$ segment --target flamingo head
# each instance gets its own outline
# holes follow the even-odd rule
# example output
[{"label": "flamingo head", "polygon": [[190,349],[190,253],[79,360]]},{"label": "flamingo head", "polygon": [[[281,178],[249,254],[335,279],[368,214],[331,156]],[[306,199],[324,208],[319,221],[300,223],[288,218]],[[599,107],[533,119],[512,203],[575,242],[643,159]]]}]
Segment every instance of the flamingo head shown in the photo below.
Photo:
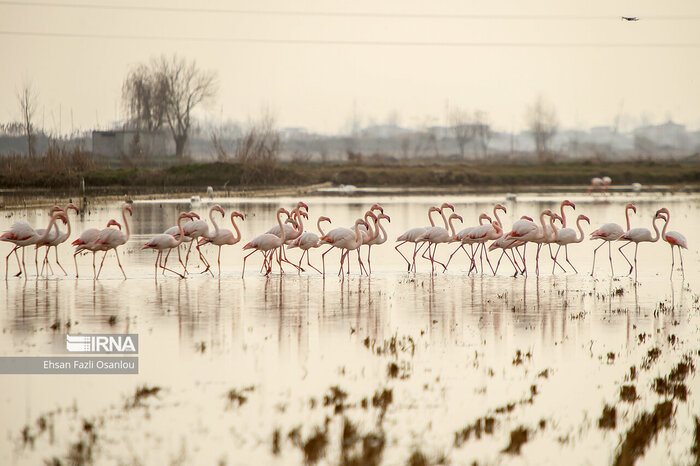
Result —
[{"label": "flamingo head", "polygon": [[532,217],[524,215],[520,218],[523,220],[527,220],[532,222],[534,221]]},{"label": "flamingo head", "polygon": [[494,210],[501,210],[505,213],[507,213],[507,210],[505,206],[499,203],[494,206]]},{"label": "flamingo head", "polygon": [[559,214],[553,213],[552,214],[552,218],[559,221],[559,222],[563,224],[563,219]]},{"label": "flamingo head", "polygon": [[627,203],[625,208],[627,209],[631,209],[635,214],[637,211],[636,207],[635,205],[631,203]]},{"label": "flamingo head", "polygon": [[193,211],[188,212],[190,213],[185,213],[187,214],[186,217],[192,219],[200,219],[200,216],[196,213]]},{"label": "flamingo head", "polygon": [[576,207],[574,203],[568,200],[564,200],[561,205],[562,209],[565,206],[569,206],[573,208],[575,210]]},{"label": "flamingo head", "polygon": [[114,219],[110,219],[107,224],[107,228],[111,227],[109,226],[114,226],[118,227],[119,230],[121,230],[121,224],[115,220]]},{"label": "flamingo head", "polygon": [[67,212],[67,211],[71,209],[75,211],[76,214],[79,214],[79,208],[71,202],[69,203],[68,203],[64,210]]},{"label": "flamingo head", "polygon": [[297,209],[301,209],[302,208],[308,211],[308,205],[305,203],[301,201],[297,203]]},{"label": "flamingo head", "polygon": [[454,213],[450,215],[449,220],[457,219],[461,222],[463,223],[463,217],[455,213]]},{"label": "flamingo head", "polygon": [[669,212],[668,208],[663,207],[657,211],[657,214],[662,213],[668,215],[669,215],[670,212]]},{"label": "flamingo head", "polygon": [[279,208],[277,212],[278,216],[280,214],[286,214],[288,217],[292,215],[290,213],[287,209],[283,208]]},{"label": "flamingo head", "polygon": [[554,214],[552,210],[551,209],[547,209],[543,211],[543,214],[548,216],[552,216]]},{"label": "flamingo head", "polygon": [[392,222],[391,221],[390,217],[382,212],[378,217],[378,219],[386,219],[388,222]]},{"label": "flamingo head", "polygon": [[133,215],[133,211],[132,207],[128,204],[126,204],[124,208],[125,211],[130,213],[128,214],[131,216]]},{"label": "flamingo head", "polygon": [[321,216],[319,219],[319,222],[324,221],[328,221],[326,222],[332,223],[331,219],[330,218],[325,216]]},{"label": "flamingo head", "polygon": [[237,217],[241,219],[242,220],[244,220],[244,215],[236,211],[233,211],[231,214],[231,218]]},{"label": "flamingo head", "polygon": [[62,224],[67,224],[68,220],[67,214],[61,208],[60,212],[55,213],[56,218],[61,220],[64,223]]},{"label": "flamingo head", "polygon": [[384,213],[384,211],[383,207],[378,204],[374,203],[370,209],[371,211],[378,210],[382,213]]},{"label": "flamingo head", "polygon": [[584,220],[588,223],[590,224],[590,219],[586,216],[582,214],[578,216],[578,220]]},{"label": "flamingo head", "polygon": [[289,223],[293,225],[295,228],[298,227],[298,223],[294,218],[290,217],[288,217],[285,221],[285,223]]},{"label": "flamingo head", "polygon": [[377,216],[371,211],[367,211],[365,215],[365,218],[369,217],[370,218],[376,223],[377,219]]},{"label": "flamingo head", "polygon": [[448,203],[443,203],[440,208],[439,210],[441,211],[447,208],[451,209],[453,211],[455,210],[453,205]]},{"label": "flamingo head", "polygon": [[60,206],[56,205],[50,209],[49,214],[50,215],[52,216],[55,213],[65,211]]},{"label": "flamingo head", "polygon": [[[664,220],[667,221],[667,218],[665,214],[664,209],[659,209],[656,213],[654,218],[656,219],[659,218]],[[667,212],[668,212],[667,208],[666,211]]]},{"label": "flamingo head", "polygon": [[310,218],[309,217],[307,212],[303,211],[298,211],[299,215],[306,219]]},{"label": "flamingo head", "polygon": [[220,205],[216,205],[212,207],[212,211],[220,212],[219,213],[223,216],[221,217],[225,216],[225,213],[223,209]]},{"label": "flamingo head", "polygon": [[483,220],[487,220],[490,222],[491,222],[491,218],[488,214],[484,213],[482,213],[479,217],[478,219],[481,224],[482,219]]},{"label": "flamingo head", "polygon": [[605,185],[610,185],[612,181],[610,177],[608,176],[604,176],[603,178],[602,176],[601,182]]},{"label": "flamingo head", "polygon": [[362,219],[358,219],[356,222],[356,224],[360,224],[364,225],[368,230],[369,228],[369,223]]}]

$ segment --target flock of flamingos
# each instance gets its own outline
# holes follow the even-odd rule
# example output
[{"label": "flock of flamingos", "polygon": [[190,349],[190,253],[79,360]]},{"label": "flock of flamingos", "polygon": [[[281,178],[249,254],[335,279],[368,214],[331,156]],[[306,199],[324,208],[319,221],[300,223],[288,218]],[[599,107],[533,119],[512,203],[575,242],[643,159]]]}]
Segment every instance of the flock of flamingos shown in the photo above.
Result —
[{"label": "flock of flamingos", "polygon": [[[412,228],[399,236],[395,248],[405,262],[409,272],[417,269],[417,257],[430,262],[431,272],[446,271],[453,257],[461,251],[465,253],[469,262],[469,273],[484,273],[484,258],[492,274],[496,274],[504,256],[511,263],[515,276],[527,273],[526,248],[529,243],[536,245],[535,267],[538,275],[541,248],[546,244],[554,273],[557,267],[566,272],[565,264],[578,273],[568,255],[568,246],[584,240],[582,222],[591,223],[586,215],[578,215],[575,222],[576,229],[567,226],[566,208],[576,209],[574,203],[564,199],[557,212],[547,209],[539,214],[538,222],[531,217],[523,216],[506,233],[498,211],[506,212],[506,206],[495,204],[491,215],[484,213],[479,216],[479,224],[456,231],[453,221],[463,219],[448,202],[428,209],[429,226]],[[264,257],[261,272],[268,276],[276,263],[281,274],[285,263],[300,272],[304,270],[302,263],[306,255],[306,265],[325,276],[325,256],[333,249],[340,250],[340,276],[350,272],[350,252],[356,251],[360,274],[371,274],[371,248],[385,243],[388,238],[382,220],[391,221],[381,205],[375,204],[349,228],[339,227],[324,232],[322,223],[331,221],[330,217],[320,216],[316,223],[319,234],[304,230],[304,219],[308,219],[308,206],[300,201],[291,211],[281,207],[276,214],[276,225],[246,243],[242,250],[251,250],[243,259],[243,275],[247,258],[259,251]],[[193,244],[206,271],[214,275],[201,247],[207,244],[217,245],[219,273],[221,269],[221,246],[238,244],[242,237],[235,218],[245,219],[241,213],[234,211],[229,214],[235,233],[216,224],[215,214],[227,215],[218,204],[209,209],[209,218],[214,230],[194,212],[180,212],[176,225],[146,242],[141,249],[156,249],[155,270],[156,281],[160,269],[184,278]],[[71,203],[64,208],[55,205],[50,211],[50,221],[46,229],[34,229],[26,221],[19,221],[0,236],[1,240],[15,245],[6,258],[6,277],[7,281],[10,255],[16,255],[19,271],[15,276],[27,275],[24,259],[24,247],[35,246],[36,277],[53,271],[49,261],[49,251],[54,247],[56,264],[67,274],[58,260],[57,248],[71,237],[71,228],[68,214],[71,209],[78,213],[78,208]],[[630,266],[629,275],[636,268],[639,243],[659,241],[660,237],[672,247],[671,275],[674,267],[674,247],[678,247],[682,270],[682,249],[688,249],[684,235],[674,231],[667,232],[671,214],[667,208],[658,209],[652,220],[653,233],[644,227],[630,228],[630,211],[636,212],[636,207],[629,202],[625,207],[626,229],[616,223],[606,223],[590,233],[590,239],[603,241],[594,250],[591,275],[595,268],[595,254],[603,245],[608,244],[611,272],[614,276],[611,242],[622,242],[618,250]],[[82,253],[93,253],[93,278],[98,279],[108,252],[114,250],[119,267],[126,280],[117,249],[128,242],[130,234],[127,214],[132,215],[132,206],[127,203],[121,209],[123,225],[112,218],[104,229],[89,228],[73,241],[76,279],[78,275],[77,256]],[[437,247],[444,243],[457,245],[445,264],[436,258]],[[328,245],[322,255],[322,270],[311,265],[310,250]],[[166,265],[172,250],[176,250],[182,273],[176,271]],[[297,264],[289,260],[287,251],[296,248],[302,251]],[[501,254],[494,269],[487,253],[501,249]],[[625,254],[623,249],[634,243],[634,264]],[[38,265],[39,249],[46,247],[40,272]],[[405,255],[400,248],[408,243],[412,244],[412,253]],[[190,243],[183,261],[180,251],[182,243]],[[367,246],[366,267],[360,253],[362,246]],[[96,271],[95,254],[105,252]],[[657,220],[664,221],[663,230],[659,231]],[[564,261],[559,258],[559,251],[564,247]],[[66,225],[66,232],[59,228],[58,221]],[[22,252],[21,264],[18,252],[20,248]]]}]

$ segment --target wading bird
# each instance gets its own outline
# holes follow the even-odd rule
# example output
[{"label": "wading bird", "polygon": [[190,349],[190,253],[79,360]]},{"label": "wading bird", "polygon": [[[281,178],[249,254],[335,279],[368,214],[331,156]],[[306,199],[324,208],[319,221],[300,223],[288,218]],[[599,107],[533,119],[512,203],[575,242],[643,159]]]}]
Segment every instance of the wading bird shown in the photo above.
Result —
[{"label": "wading bird", "polygon": [[[49,254],[51,247],[54,247],[56,263],[66,276],[67,273],[60,263],[57,252],[57,247],[68,239],[71,233],[70,215],[66,215],[68,220],[66,224],[67,231],[61,232],[56,223],[54,226],[54,230],[55,234],[51,234],[43,243],[37,243],[36,247],[38,248],[43,246],[47,247],[46,253],[42,263],[42,274],[45,264],[48,270],[50,266],[49,259]],[[79,208],[72,203],[70,203],[63,209],[59,209],[61,208],[55,205],[50,214],[56,211],[55,209],[62,210],[68,214],[68,210],[74,210],[76,214],[79,214]]]},{"label": "wading bird", "polygon": [[655,236],[652,235],[649,229],[641,227],[634,228],[627,231],[619,240],[627,242],[618,249],[622,252],[622,249],[632,243],[635,243],[635,248],[634,265],[630,264],[630,270],[628,276],[635,269],[635,279],[637,274],[637,253],[639,244],[643,242],[654,242],[658,241],[660,234],[656,222],[658,219],[663,218],[661,214],[657,212],[653,218],[652,225],[655,231]]},{"label": "wading bird", "polygon": [[[611,247],[611,243],[620,239],[624,235],[625,231],[629,231],[631,228],[629,212],[631,210],[636,213],[636,207],[631,203],[627,203],[625,207],[626,226],[626,230],[623,230],[619,224],[612,222],[604,224],[590,234],[590,240],[602,240],[602,243],[593,250],[593,263],[591,271],[591,276],[593,276],[595,266],[595,262],[597,250],[607,242],[609,249],[609,258],[611,269],[611,275],[614,275]],[[629,264],[629,261],[625,255],[620,251],[628,262]]]},{"label": "wading bird", "polygon": [[665,207],[658,210],[657,213],[665,222],[664,227],[660,236],[671,246],[672,259],[671,276],[672,276],[675,263],[674,260],[674,253],[673,248],[678,246],[678,252],[681,264],[681,270],[684,275],[684,271],[682,255],[682,249],[688,249],[687,241],[684,235],[676,231],[671,231],[667,233],[667,228],[670,221],[670,211]]},{"label": "wading bird", "polygon": [[306,231],[304,232],[288,246],[289,249],[298,248],[302,250],[302,254],[299,260],[298,267],[299,271],[301,271],[301,266],[304,256],[306,256],[308,265],[319,273],[323,273],[310,263],[309,250],[313,248],[318,248],[323,244],[320,238],[325,235],[321,226],[321,222],[325,221],[332,223],[330,218],[324,216],[320,216],[317,221],[317,226],[320,236],[319,236],[312,232]]},{"label": "wading bird", "polygon": [[158,251],[155,262],[155,278],[157,282],[157,272],[159,266],[164,269],[169,271],[177,275],[181,278],[184,278],[184,275],[166,267],[166,266],[160,262],[164,250],[170,250],[179,246],[183,241],[185,235],[181,223],[184,218],[193,218],[192,214],[183,211],[179,216],[177,222],[179,233],[177,240],[174,236],[165,233],[157,235],[143,245],[141,249],[154,249]]},{"label": "wading bird", "polygon": [[104,255],[97,273],[97,280],[99,278],[104,262],[109,250],[113,249],[115,253],[119,267],[125,279],[127,278],[123,268],[116,248],[127,243],[130,236],[130,231],[128,221],[125,213],[128,212],[130,216],[133,215],[133,210],[129,204],[125,204],[122,208],[122,216],[125,232],[121,232],[121,228],[117,230],[107,228],[100,233],[95,241],[95,245],[101,250],[105,251]]},{"label": "wading bird", "polygon": [[[354,225],[354,230],[342,227],[334,229],[322,237],[321,241],[341,250],[340,265],[339,276],[344,273],[343,269],[344,261],[349,255],[350,251],[359,249],[362,244],[362,238],[360,228],[361,224],[368,228],[370,227],[364,219],[357,219]],[[323,262],[323,273],[325,277],[325,260],[324,255],[330,251],[326,251],[322,256]]]},{"label": "wading bird", "polygon": [[[244,217],[240,212],[233,211],[230,216],[232,225],[235,231],[235,235],[231,230],[223,228],[219,228],[216,222],[212,219],[215,231],[211,236],[204,237],[200,240],[199,245],[200,246],[211,243],[212,244],[218,246],[217,265],[218,263],[219,276],[221,272],[221,266],[220,261],[221,247],[225,245],[233,245],[239,242],[241,238],[241,235],[238,226],[236,225],[235,218],[237,217],[244,221]],[[223,218],[225,216],[225,211],[219,206],[215,206],[219,208],[215,210],[221,213]]]},{"label": "wading bird", "polygon": [[580,223],[582,220],[588,222],[590,225],[590,219],[584,215],[579,215],[576,224],[580,234],[577,238],[576,231],[572,228],[563,228],[559,230],[558,229],[557,238],[555,242],[558,246],[557,250],[554,256],[555,264],[553,264],[552,273],[554,273],[556,262],[561,246],[564,246],[565,251],[566,261],[573,269],[578,274],[576,267],[570,262],[568,255],[568,244],[579,243],[583,241],[584,235],[582,227]]},{"label": "wading bird", "polygon": [[[264,256],[264,260],[263,264],[266,271],[265,275],[268,276],[272,270],[272,259],[274,255],[274,250],[281,249],[284,243],[286,235],[281,217],[284,214],[290,217],[290,212],[283,208],[278,208],[276,215],[280,231],[280,236],[270,233],[264,233],[256,237],[244,246],[243,250],[253,249],[253,251],[245,256],[243,262],[242,278],[244,276],[246,259],[251,255],[257,252],[261,252]],[[281,258],[281,252],[278,252],[278,264],[280,268],[280,273],[282,273]]]}]

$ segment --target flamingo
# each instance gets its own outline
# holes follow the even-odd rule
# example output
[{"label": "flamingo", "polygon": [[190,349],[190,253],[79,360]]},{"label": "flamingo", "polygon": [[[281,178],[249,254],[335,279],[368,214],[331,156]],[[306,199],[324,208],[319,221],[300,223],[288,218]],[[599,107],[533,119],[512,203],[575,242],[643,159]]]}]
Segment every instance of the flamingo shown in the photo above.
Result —
[{"label": "flamingo", "polygon": [[[520,244],[519,242],[505,236],[501,236],[500,238],[495,241],[489,246],[488,250],[493,251],[497,249],[502,249],[502,253],[497,262],[497,265],[494,271],[494,276],[497,272],[501,261],[503,256],[505,255],[514,267],[515,272],[513,276],[517,276],[521,271],[517,265],[517,261],[513,252],[513,248]],[[513,257],[508,256],[507,251],[510,250]]]},{"label": "flamingo", "polygon": [[[55,234],[49,236],[46,241],[42,242],[41,244],[37,243],[36,248],[47,246],[46,254],[42,263],[42,274],[44,266],[51,267],[48,258],[51,247],[54,247],[55,253],[55,259],[57,264],[66,276],[67,273],[60,263],[58,257],[57,250],[57,246],[63,243],[70,237],[71,229],[70,217],[67,216],[68,220],[67,224],[67,231],[64,233],[59,230],[57,224],[55,224],[54,229]],[[79,214],[79,208],[72,203],[68,203],[64,209],[56,206],[50,211],[50,215],[58,209],[68,213],[69,210],[74,210],[76,214]]]},{"label": "flamingo", "polygon": [[113,249],[115,253],[119,267],[125,279],[127,279],[125,272],[120,262],[117,249],[118,247],[127,243],[130,236],[130,230],[126,215],[127,211],[131,217],[133,214],[133,210],[129,204],[124,204],[122,208],[122,217],[125,229],[125,233],[121,231],[121,228],[118,230],[108,228],[100,232],[94,244],[99,248],[105,251],[97,273],[97,280],[99,278],[105,259],[110,249]]},{"label": "flamingo", "polygon": [[611,178],[607,176],[601,177],[595,177],[591,179],[591,184],[586,192],[589,194],[593,191],[600,190],[602,194],[606,194],[607,189],[611,182]]},{"label": "flamingo", "polygon": [[[79,274],[76,256],[85,250],[89,251],[93,253],[93,275],[96,280],[97,276],[95,261],[95,253],[99,250],[96,241],[102,230],[95,228],[90,228],[82,232],[79,238],[73,241],[71,245],[77,247],[73,255],[76,272],[76,278],[79,278]],[[121,231],[121,225],[115,219],[110,219],[107,224],[106,229],[109,229],[110,226],[117,226]]]},{"label": "flamingo", "polygon": [[[473,253],[474,255],[473,245],[468,235],[473,230],[478,226],[471,226],[463,229],[458,232],[455,236],[455,240],[461,243],[450,256],[446,264],[448,267],[452,258],[460,249],[463,250],[470,260],[470,264],[473,264]],[[483,221],[487,220],[491,221],[491,217],[487,213],[483,213],[478,218],[479,222],[479,226],[484,225]],[[465,244],[470,244],[472,254],[470,255],[468,251],[464,247]],[[472,267],[470,266],[470,272]]]},{"label": "flamingo", "polygon": [[667,228],[670,221],[670,211],[665,207],[658,210],[657,213],[665,222],[661,237],[671,246],[672,260],[671,274],[672,276],[675,263],[674,260],[674,254],[673,250],[674,246],[678,247],[682,273],[684,273],[682,254],[681,255],[682,249],[688,249],[687,241],[684,235],[676,231],[667,232]]},{"label": "flamingo", "polygon": [[[280,215],[285,214],[290,217],[290,212],[283,208],[279,208],[276,215],[280,230],[280,236],[270,233],[264,233],[256,237],[244,246],[242,250],[255,249],[244,257],[242,277],[244,276],[245,268],[245,263],[248,257],[256,252],[261,252],[265,258],[263,263],[266,268],[266,277],[272,272],[272,251],[283,246],[286,238],[286,233]],[[278,263],[281,272],[281,253],[278,254]],[[268,258],[267,252],[271,252]]]},{"label": "flamingo", "polygon": [[[527,274],[526,260],[526,248],[527,242],[540,239],[544,236],[545,224],[544,216],[553,214],[548,208],[540,213],[540,220],[541,228],[528,218],[522,218],[513,224],[512,230],[505,236],[508,238],[516,239],[523,245],[523,251],[521,258],[523,261],[523,272],[521,273]],[[516,248],[521,246],[517,245]]]},{"label": "flamingo", "polygon": [[[50,231],[48,235],[44,241],[35,244],[35,261],[38,256],[39,252],[39,247],[46,246],[53,241],[57,239],[60,233],[57,223],[54,226]],[[43,275],[44,266],[47,265],[47,273],[50,271],[51,275],[54,273],[52,268],[50,264],[47,264],[45,258],[42,261],[42,268],[40,272],[37,272],[38,275]],[[62,208],[56,205],[51,208],[49,212],[49,216],[53,215],[55,212],[64,211]],[[36,229],[36,233],[41,237],[47,229],[42,228],[40,229]]]},{"label": "flamingo", "polygon": [[[365,214],[363,218],[365,223],[360,225],[359,231],[362,245],[364,244],[368,244],[371,239],[373,239],[376,234],[376,230],[377,216],[371,211],[373,210],[368,210]],[[358,259],[358,263],[360,270],[360,274],[362,274],[363,270],[366,275],[370,275],[369,274],[361,259],[361,246],[357,250]],[[368,220],[371,219],[374,225],[374,228],[372,228]],[[350,273],[349,268],[350,264],[348,260],[348,273]]]},{"label": "flamingo", "polygon": [[381,219],[385,219],[389,222],[391,222],[390,217],[382,212],[378,215],[374,225],[374,229],[375,233],[373,238],[368,242],[368,251],[367,260],[370,274],[372,270],[371,265],[371,247],[374,245],[379,245],[384,244],[387,240],[388,236],[386,231],[380,221]]},{"label": "flamingo", "polygon": [[[555,262],[562,245],[565,248],[566,260],[576,273],[578,273],[576,268],[570,261],[568,255],[568,245],[574,243],[579,243],[583,241],[584,234],[580,222],[583,220],[590,224],[590,220],[587,216],[580,214],[577,219],[576,225],[579,231],[580,235],[578,238],[574,229],[570,228],[563,228],[557,231],[557,238],[555,242],[558,246],[557,250],[554,256]],[[552,273],[554,273],[556,261],[552,269]]]},{"label": "flamingo", "polygon": [[[443,266],[443,272],[447,269],[446,265],[436,260],[435,257],[437,246],[442,243],[448,243],[457,241],[453,223],[451,222],[455,219],[458,219],[462,222],[464,218],[452,212],[448,220],[450,231],[444,228],[435,226],[427,229],[425,233],[418,238],[419,241],[428,241],[428,247],[427,252],[430,257],[426,257],[431,261],[431,273],[434,273],[434,263],[436,262]],[[441,208],[441,214],[444,219],[444,212]],[[435,246],[431,252],[431,245]],[[425,259],[425,252],[423,256]]]},{"label": "flamingo", "polygon": [[310,249],[319,247],[323,244],[320,238],[325,235],[321,226],[321,222],[327,221],[327,222],[332,223],[330,217],[320,216],[317,221],[317,227],[320,233],[321,237],[312,232],[306,231],[304,232],[287,247],[291,249],[299,247],[303,251],[299,261],[298,268],[301,272],[301,264],[304,257],[306,255],[308,265],[319,273],[323,273],[311,264],[310,265],[309,251]]},{"label": "flamingo", "polygon": [[[202,253],[198,242],[198,238],[208,236],[209,232],[209,225],[197,215],[194,215],[192,221],[186,223],[182,230],[185,236],[191,238],[190,246],[188,248],[185,261],[185,267],[188,263],[188,258],[193,244],[195,244],[202,264],[206,266],[205,270],[200,273],[210,272],[213,278],[213,273],[210,269],[210,265]],[[216,206],[212,206],[209,211],[209,217],[210,221],[214,221],[212,217]]]},{"label": "flamingo", "polygon": [[[636,207],[631,203],[627,203],[625,207],[626,226],[628,227],[624,231],[619,224],[611,222],[604,224],[590,234],[590,240],[602,240],[602,243],[594,249],[593,256],[593,264],[591,272],[591,276],[593,276],[595,265],[595,261],[597,250],[607,242],[609,247],[609,257],[611,268],[611,274],[614,275],[611,248],[611,243],[618,240],[624,235],[625,231],[629,231],[631,227],[629,213],[630,209],[636,213]],[[629,264],[629,261],[622,251],[620,251],[628,262]]]},{"label": "flamingo", "polygon": [[179,231],[179,234],[177,240],[173,235],[163,233],[155,236],[143,245],[140,249],[154,249],[158,251],[155,262],[155,278],[157,282],[157,271],[159,266],[164,269],[172,272],[182,278],[184,278],[184,275],[166,267],[166,265],[160,263],[164,249],[171,250],[179,246],[183,241],[185,234],[181,223],[184,218],[194,218],[193,214],[185,212],[183,212],[179,215],[177,223]]},{"label": "flamingo", "polygon": [[[47,227],[42,234],[38,234],[27,222],[23,221],[15,222],[10,229],[4,232],[0,237],[0,241],[5,241],[14,244],[14,247],[6,257],[6,281],[8,277],[9,258],[14,252],[21,270],[14,276],[20,277],[24,268],[25,280],[27,279],[26,267],[24,259],[24,247],[36,244],[44,241],[48,238],[52,228],[57,220],[61,220],[64,224],[68,222],[67,215],[63,210],[58,210],[53,213]],[[19,256],[16,251],[20,248],[22,249],[22,262],[20,266]],[[35,264],[37,276],[39,272],[38,267],[38,262],[35,253]]]},{"label": "flamingo", "polygon": [[[408,230],[398,237],[396,241],[401,243],[395,246],[395,248],[407,263],[409,273],[412,267],[415,272],[416,269],[415,258],[419,250],[418,247],[418,237],[425,233],[429,227],[416,227]],[[414,249],[412,262],[407,259],[399,249],[399,247],[408,242],[414,243]],[[428,211],[428,216],[431,226],[436,226],[431,216],[432,212],[439,212],[442,210],[437,207],[430,207]],[[446,203],[442,205],[447,207],[451,205]],[[447,222],[445,222],[445,228],[448,228]]]},{"label": "flamingo", "polygon": [[471,242],[477,244],[477,251],[481,246],[480,258],[482,273],[483,275],[483,255],[485,252],[487,262],[492,272],[495,273],[488,256],[488,253],[485,248],[485,244],[487,241],[496,240],[502,237],[503,233],[503,230],[501,226],[500,221],[496,220],[491,223],[477,227],[467,235]]},{"label": "flamingo", "polygon": [[[179,235],[179,229],[177,225],[174,225],[163,232],[164,234],[168,234],[173,236],[177,239]],[[178,259],[184,270],[187,274],[186,264],[182,261],[180,252],[181,246],[176,247],[178,255]],[[194,211],[189,211],[190,215],[192,215],[192,218],[188,218],[182,219],[186,222],[190,221],[194,218],[200,218]],[[193,239],[187,236],[183,237],[183,243],[190,243]],[[170,254],[173,250],[169,250],[164,259],[164,263],[166,266]],[[163,275],[166,270],[163,270]]]},{"label": "flamingo", "polygon": [[630,263],[630,271],[628,275],[632,273],[632,270],[635,270],[635,279],[636,277],[637,255],[639,243],[646,242],[654,242],[658,241],[660,234],[656,222],[658,219],[663,218],[661,213],[657,212],[653,218],[652,225],[655,231],[655,236],[652,235],[649,229],[641,227],[634,228],[629,230],[620,237],[620,241],[628,241],[618,249],[621,251],[625,247],[632,243],[635,243],[635,247],[634,266]]},{"label": "flamingo", "polygon": [[[285,244],[289,244],[303,233],[303,222],[302,217],[308,219],[308,206],[303,202],[298,202],[296,206],[291,210],[291,214],[281,227],[276,225],[269,229],[266,233],[273,234],[279,237],[283,228],[285,232]],[[287,259],[284,247],[282,247],[281,252],[282,252],[281,261],[288,263],[296,268],[297,266]],[[298,270],[302,271],[303,269]]]},{"label": "flamingo", "polygon": [[[204,237],[200,240],[199,245],[200,246],[210,243],[218,246],[218,251],[217,262],[220,276],[221,269],[220,260],[221,247],[225,245],[233,245],[239,242],[241,238],[240,230],[236,224],[235,219],[237,217],[244,221],[244,215],[236,211],[233,211],[230,216],[231,222],[235,230],[235,234],[228,229],[223,228],[219,228],[217,224],[212,219],[215,229],[215,233],[209,237]],[[225,216],[224,210],[219,206],[216,210],[222,214],[222,217]]]},{"label": "flamingo", "polygon": [[[360,225],[364,225],[367,229],[369,226],[364,219],[356,219],[354,226],[354,230],[342,227],[333,229],[327,234],[320,238],[322,242],[329,244],[333,247],[343,250],[341,253],[340,264],[340,269],[338,275],[344,274],[343,269],[344,260],[348,256],[350,251],[359,249],[362,244],[362,237]],[[330,249],[322,254],[323,264],[323,273],[325,277],[325,255]]]}]

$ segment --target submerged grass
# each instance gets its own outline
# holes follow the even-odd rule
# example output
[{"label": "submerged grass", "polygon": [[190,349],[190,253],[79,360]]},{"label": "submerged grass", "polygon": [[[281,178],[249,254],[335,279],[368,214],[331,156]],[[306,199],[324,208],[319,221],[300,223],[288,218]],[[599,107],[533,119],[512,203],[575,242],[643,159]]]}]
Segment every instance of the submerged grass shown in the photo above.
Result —
[{"label": "submerged grass", "polygon": [[624,439],[620,446],[616,457],[613,463],[614,466],[624,466],[633,465],[639,457],[643,455],[647,447],[660,431],[670,426],[673,415],[673,401],[667,401],[657,404],[652,413],[646,412],[639,416],[635,422],[625,435]]}]

